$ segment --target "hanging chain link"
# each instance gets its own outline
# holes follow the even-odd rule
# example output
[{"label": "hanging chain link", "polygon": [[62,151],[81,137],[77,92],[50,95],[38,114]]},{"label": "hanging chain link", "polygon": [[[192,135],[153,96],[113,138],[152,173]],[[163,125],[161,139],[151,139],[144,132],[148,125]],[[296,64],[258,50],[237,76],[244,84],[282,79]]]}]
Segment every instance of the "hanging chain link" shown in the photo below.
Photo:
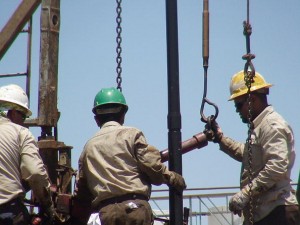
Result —
[{"label": "hanging chain link", "polygon": [[248,109],[248,117],[247,115],[248,123],[248,134],[246,142],[247,143],[248,153],[248,166],[249,164],[248,172],[249,192],[250,199],[249,202],[249,219],[250,225],[253,225],[254,221],[253,220],[253,194],[252,190],[253,182],[252,184],[253,176],[252,165],[253,161],[252,150],[252,135],[254,127],[252,120],[252,108],[253,108],[252,104],[250,91],[251,89],[251,85],[253,81],[252,71],[247,71],[245,74],[245,82],[248,89],[248,95],[247,99]]},{"label": "hanging chain link", "polygon": [[252,33],[252,28],[249,21],[249,0],[247,0],[247,21],[244,21],[243,25],[244,27],[243,35],[244,34],[246,38],[246,50],[247,54],[242,57],[246,61],[244,69],[244,78],[246,86],[247,86],[248,90],[247,94],[248,94],[247,100],[248,108],[248,135],[246,143],[247,143],[248,149],[248,163],[249,167],[248,171],[249,191],[250,200],[249,203],[249,221],[250,225],[253,225],[254,221],[253,220],[253,193],[252,189],[253,185],[252,179],[253,181],[253,172],[252,167],[253,163],[252,148],[252,135],[254,127],[252,120],[252,111],[253,107],[251,99],[251,86],[254,81],[255,71],[254,65],[253,65],[252,61],[255,57],[255,55],[251,54],[250,45],[250,36]]},{"label": "hanging chain link", "polygon": [[122,1],[123,0],[116,0],[117,4],[117,8],[116,9],[117,15],[116,19],[117,25],[116,29],[117,35],[116,40],[117,44],[116,51],[117,55],[116,59],[117,65],[116,69],[117,75],[116,81],[117,83],[117,89],[122,92],[122,75],[121,77],[122,69],[122,65],[121,67],[122,59],[121,55],[122,51],[122,46],[121,48],[122,39],[121,35],[122,29],[121,25],[122,19],[121,15],[122,9],[121,5]]}]

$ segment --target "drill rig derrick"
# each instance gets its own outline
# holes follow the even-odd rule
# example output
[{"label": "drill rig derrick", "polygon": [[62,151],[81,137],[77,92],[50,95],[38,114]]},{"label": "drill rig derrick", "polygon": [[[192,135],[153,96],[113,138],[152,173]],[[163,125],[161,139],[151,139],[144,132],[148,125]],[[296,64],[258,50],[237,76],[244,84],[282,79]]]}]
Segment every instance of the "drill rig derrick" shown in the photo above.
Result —
[{"label": "drill rig derrick", "polygon": [[71,182],[72,178],[75,174],[75,172],[71,167],[71,146],[67,146],[62,142],[58,142],[57,125],[60,114],[57,108],[58,71],[58,60],[60,17],[60,0],[43,0],[41,6],[41,25],[40,48],[40,65],[38,111],[37,126],[41,127],[41,135],[38,139],[38,144],[41,156],[48,170],[50,180],[53,185],[52,190],[54,203],[62,221],[67,221],[69,217],[70,209],[66,208],[60,201],[68,199],[71,201],[72,192],[71,187]]},{"label": "drill rig derrick", "polygon": [[[40,50],[39,74],[38,101],[38,116],[35,118],[26,119],[25,124],[28,127],[41,127],[41,133],[38,139],[38,145],[41,156],[46,167],[52,184],[51,191],[56,210],[61,217],[61,221],[55,224],[78,224],[82,225],[87,223],[81,222],[87,218],[87,217],[82,210],[77,211],[71,189],[71,180],[77,172],[71,168],[71,152],[72,146],[68,146],[58,140],[57,127],[60,114],[57,107],[58,73],[58,55],[60,24],[60,0],[22,0],[14,14],[1,32],[1,37],[6,37],[1,39],[0,44],[0,60],[8,49],[30,18],[36,9],[41,5]],[[207,145],[207,141],[203,132],[195,135],[190,139],[182,142],[181,154],[183,154],[197,148],[201,148]],[[39,206],[35,203],[34,195],[31,200],[26,200],[29,204],[31,214],[38,217],[40,214],[34,215],[34,209]],[[163,162],[169,161],[169,150],[167,149],[160,152]],[[118,64],[117,70],[118,74],[117,80],[118,86],[121,90],[121,65]],[[30,69],[27,70],[27,81],[26,90],[29,97],[30,95],[30,75],[29,77]],[[116,62],[122,63],[120,53]],[[118,43],[119,54],[121,50],[120,38]],[[35,220],[35,224],[43,224],[43,221],[39,222]],[[88,206],[82,206],[90,213]],[[80,216],[81,220],[75,221]]]},{"label": "drill rig derrick", "polygon": [[[4,55],[22,30],[26,23],[30,24],[27,31],[28,35],[27,60],[27,71],[23,73],[1,75],[1,77],[26,76],[26,93],[30,99],[30,83],[31,71],[30,67],[31,55],[31,22],[32,16],[36,9],[41,5],[41,13],[40,58],[38,112],[38,118],[28,119],[24,122],[26,127],[41,127],[41,134],[38,138],[38,145],[40,153],[48,172],[52,184],[51,188],[52,198],[57,207],[57,200],[61,194],[67,194],[71,196],[71,180],[75,173],[71,166],[71,146],[67,146],[62,142],[57,141],[57,125],[60,114],[57,107],[58,56],[60,17],[60,0],[23,0],[19,5],[0,33],[0,60]],[[29,205],[30,213],[35,217],[34,209],[39,206],[35,202],[33,194],[30,200],[25,200]],[[39,220],[31,221],[35,223]]]}]

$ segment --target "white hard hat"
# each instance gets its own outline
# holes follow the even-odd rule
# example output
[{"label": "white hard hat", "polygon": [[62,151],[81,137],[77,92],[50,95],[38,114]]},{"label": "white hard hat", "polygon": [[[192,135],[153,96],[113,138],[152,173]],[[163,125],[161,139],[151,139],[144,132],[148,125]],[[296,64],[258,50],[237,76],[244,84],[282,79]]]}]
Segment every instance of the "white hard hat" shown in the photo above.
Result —
[{"label": "white hard hat", "polygon": [[28,106],[28,97],[24,90],[19,86],[14,84],[4,86],[0,87],[0,105],[5,108],[10,109],[14,109],[19,110],[25,113],[27,117],[32,115],[32,113]]}]

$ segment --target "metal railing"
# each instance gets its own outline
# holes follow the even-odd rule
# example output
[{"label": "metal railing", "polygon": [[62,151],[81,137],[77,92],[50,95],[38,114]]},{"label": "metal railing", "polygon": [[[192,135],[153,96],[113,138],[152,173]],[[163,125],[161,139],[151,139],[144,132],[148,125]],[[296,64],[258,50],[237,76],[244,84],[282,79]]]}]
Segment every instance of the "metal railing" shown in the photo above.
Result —
[{"label": "metal railing", "polygon": [[[219,187],[197,188],[192,188],[184,190],[183,201],[183,206],[189,208],[190,213],[189,216],[189,225],[241,225],[244,219],[233,214],[229,211],[228,204],[231,196],[240,190],[238,186],[233,186],[229,187]],[[169,202],[168,189],[163,189],[159,190],[153,190],[150,202],[155,218],[169,219]],[[159,221],[159,219],[157,219],[154,224],[157,225],[163,225],[164,223]],[[297,183],[291,184],[296,187]]]}]

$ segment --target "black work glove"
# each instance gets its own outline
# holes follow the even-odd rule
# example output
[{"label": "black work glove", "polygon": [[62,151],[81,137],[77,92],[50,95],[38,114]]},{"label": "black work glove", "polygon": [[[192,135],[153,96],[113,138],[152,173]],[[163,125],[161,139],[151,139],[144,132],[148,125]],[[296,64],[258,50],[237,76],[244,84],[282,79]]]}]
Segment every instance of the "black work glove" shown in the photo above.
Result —
[{"label": "black work glove", "polygon": [[46,207],[44,207],[43,212],[47,219],[50,223],[50,224],[54,224],[56,222],[62,222],[60,218],[53,205],[52,203],[50,206]]},{"label": "black work glove", "polygon": [[184,178],[179,174],[173,171],[170,171],[169,184],[171,186],[177,190],[178,192],[182,192],[185,188],[186,190],[186,184]]},{"label": "black work glove", "polygon": [[212,122],[206,124],[205,126],[205,130],[202,132],[205,134],[208,141],[211,141],[215,143],[220,143],[221,140],[223,136],[223,133],[217,122],[214,120],[210,121]]}]

